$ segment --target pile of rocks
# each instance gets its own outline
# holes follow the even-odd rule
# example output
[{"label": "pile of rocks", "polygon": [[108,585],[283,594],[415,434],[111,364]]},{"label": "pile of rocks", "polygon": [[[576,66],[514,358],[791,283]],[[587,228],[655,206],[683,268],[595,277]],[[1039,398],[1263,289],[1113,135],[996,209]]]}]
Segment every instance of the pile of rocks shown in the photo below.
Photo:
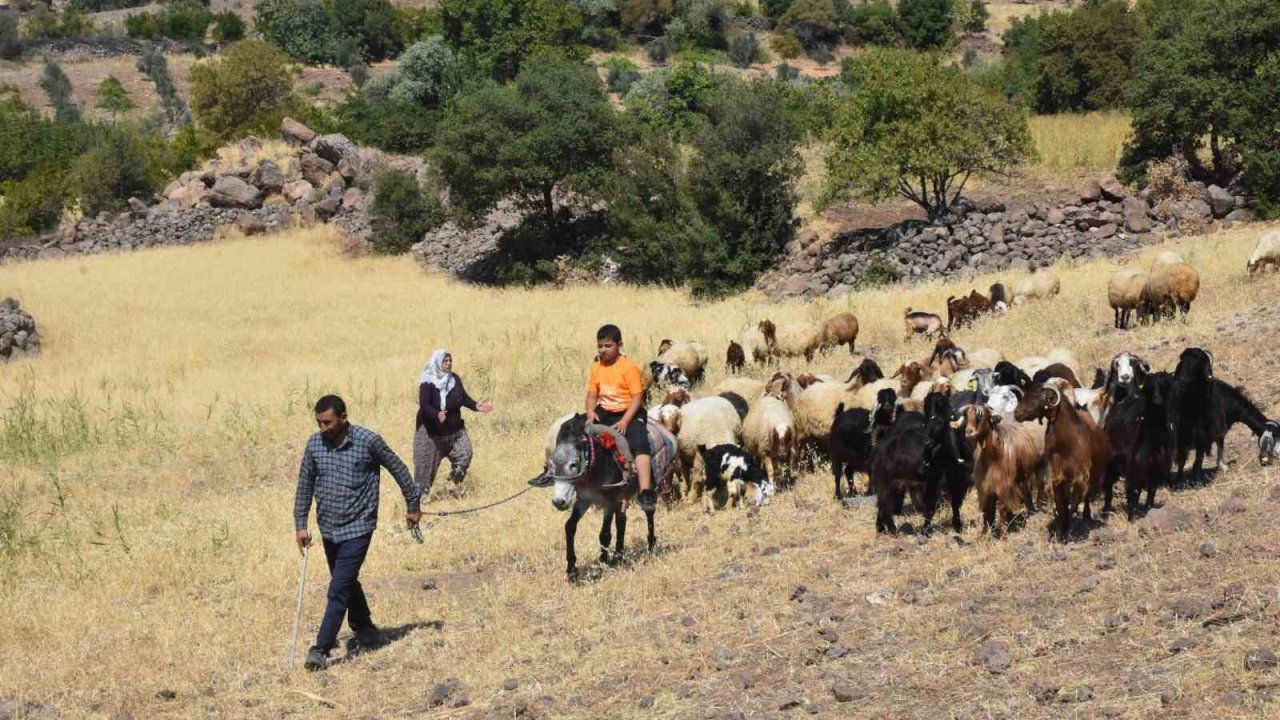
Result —
[{"label": "pile of rocks", "polygon": [[27,355],[37,355],[40,351],[41,343],[34,318],[26,311],[21,309],[20,303],[14,298],[8,297],[0,301],[0,362],[7,362],[11,359]]},{"label": "pile of rocks", "polygon": [[930,224],[914,221],[884,229],[849,233],[824,241],[814,236],[792,242],[778,265],[760,280],[757,286],[772,297],[839,297],[868,280],[921,280],[959,276],[1009,269],[1016,270],[1049,265],[1063,257],[1076,258],[1119,255],[1190,228],[1200,229],[1219,219],[1225,226],[1251,218],[1244,197],[1220,187],[1191,183],[1196,195],[1189,199],[1151,203],[1149,190],[1133,196],[1112,176],[1082,186],[1077,203],[1066,205],[1039,203],[975,203],[962,199],[943,220]]},{"label": "pile of rocks", "polygon": [[358,147],[342,134],[319,136],[297,121],[286,118],[282,125],[282,135],[289,145],[287,151],[262,152],[268,144],[256,137],[247,137],[230,153],[208,163],[202,170],[185,172],[164,189],[162,201],[152,207],[135,197],[129,200],[130,211],[86,219],[33,242],[0,247],[0,259],[31,259],[168,245],[184,245],[212,240],[220,227],[236,226],[247,235],[271,232],[298,225],[306,226],[319,221],[333,221],[358,236],[367,235],[369,223],[365,212],[372,196],[367,190],[373,176],[385,167],[397,167],[422,179],[426,168],[421,159],[388,155],[373,149]]}]

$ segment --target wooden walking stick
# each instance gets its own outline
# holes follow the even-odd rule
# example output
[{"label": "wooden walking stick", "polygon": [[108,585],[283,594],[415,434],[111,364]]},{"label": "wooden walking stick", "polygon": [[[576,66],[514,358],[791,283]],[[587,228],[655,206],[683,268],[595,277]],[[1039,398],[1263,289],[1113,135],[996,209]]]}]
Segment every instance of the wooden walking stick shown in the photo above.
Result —
[{"label": "wooden walking stick", "polygon": [[303,546],[302,555],[301,574],[297,597],[295,620],[293,628],[292,642],[290,658],[290,667],[296,667],[296,654],[300,624],[302,614],[309,550],[309,544]]}]

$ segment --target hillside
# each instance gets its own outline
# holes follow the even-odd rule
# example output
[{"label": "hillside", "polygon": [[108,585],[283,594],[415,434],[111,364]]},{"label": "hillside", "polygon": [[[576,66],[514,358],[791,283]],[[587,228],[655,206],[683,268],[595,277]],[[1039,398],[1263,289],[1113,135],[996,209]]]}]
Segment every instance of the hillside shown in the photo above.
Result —
[{"label": "hillside", "polygon": [[[15,295],[39,320],[45,355],[0,368],[0,636],[0,709],[35,717],[419,717],[720,718],[804,716],[901,718],[1280,717],[1274,657],[1249,654],[1280,649],[1278,471],[1259,468],[1247,433],[1237,428],[1227,443],[1232,467],[1206,487],[1160,492],[1161,509],[1136,524],[1114,516],[1069,546],[1047,543],[1042,514],[1004,542],[981,538],[970,498],[961,535],[877,537],[870,504],[846,510],[831,500],[831,477],[819,471],[760,511],[659,510],[657,556],[640,554],[642,523],[632,522],[626,567],[589,570],[579,587],[564,583],[562,520],[541,490],[471,517],[432,519],[420,547],[403,530],[395,484],[384,480],[381,525],[363,575],[377,622],[396,639],[389,647],[313,674],[286,668],[298,567],[289,517],[301,443],[314,428],[308,404],[327,390],[346,396],[355,422],[380,430],[403,457],[410,455],[415,379],[432,347],[450,347],[473,395],[493,398],[495,414],[467,417],[477,452],[464,501],[437,499],[428,510],[467,508],[509,496],[540,468],[542,435],[553,416],[579,405],[595,327],[608,320],[622,325],[632,354],[645,359],[661,337],[698,338],[712,347],[711,386],[723,378],[723,346],[743,326],[766,316],[780,323],[852,309],[863,322],[858,347],[887,367],[928,353],[926,344],[902,342],[902,308],[941,309],[944,298],[970,286],[923,285],[854,294],[844,303],[766,305],[756,294],[703,305],[674,290],[609,287],[494,291],[423,276],[408,258],[344,260],[332,235],[316,231],[137,253],[1,266],[0,293]],[[1209,347],[1220,378],[1243,384],[1270,416],[1280,412],[1280,387],[1269,361],[1280,275],[1247,281],[1243,266],[1260,226],[1182,240],[1176,247],[1201,270],[1204,284],[1190,323],[1115,332],[1103,292],[1113,264],[1059,265],[1063,295],[956,334],[961,346],[995,346],[1012,358],[1065,344],[1090,370],[1127,348],[1168,369],[1186,344]],[[317,553],[308,578],[302,636],[314,636],[328,577]],[[851,360],[839,353],[814,361],[812,371],[845,374]],[[598,513],[583,523],[577,548],[588,565]]]}]

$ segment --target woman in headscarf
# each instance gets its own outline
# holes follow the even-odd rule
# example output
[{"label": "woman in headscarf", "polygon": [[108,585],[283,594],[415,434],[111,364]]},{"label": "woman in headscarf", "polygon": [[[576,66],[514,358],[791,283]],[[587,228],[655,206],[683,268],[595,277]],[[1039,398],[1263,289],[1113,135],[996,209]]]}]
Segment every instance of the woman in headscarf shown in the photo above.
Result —
[{"label": "woman in headscarf", "polygon": [[453,358],[446,349],[436,349],[419,379],[419,408],[414,443],[415,481],[423,488],[423,502],[428,499],[441,461],[447,457],[451,464],[449,493],[455,496],[460,495],[462,483],[472,459],[472,446],[461,415],[462,407],[487,414],[493,410],[491,404],[483,400],[477,402],[468,395],[461,380],[452,370]]}]

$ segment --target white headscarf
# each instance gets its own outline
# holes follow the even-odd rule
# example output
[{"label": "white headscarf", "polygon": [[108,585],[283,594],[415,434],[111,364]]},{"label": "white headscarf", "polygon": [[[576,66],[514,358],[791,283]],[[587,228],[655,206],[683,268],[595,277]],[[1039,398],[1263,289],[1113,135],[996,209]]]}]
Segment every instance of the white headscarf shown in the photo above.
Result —
[{"label": "white headscarf", "polygon": [[420,377],[420,384],[429,383],[438,388],[440,395],[440,409],[444,410],[447,395],[457,383],[455,375],[451,372],[446,373],[443,369],[443,364],[446,357],[450,355],[449,350],[441,348],[434,350]]}]

